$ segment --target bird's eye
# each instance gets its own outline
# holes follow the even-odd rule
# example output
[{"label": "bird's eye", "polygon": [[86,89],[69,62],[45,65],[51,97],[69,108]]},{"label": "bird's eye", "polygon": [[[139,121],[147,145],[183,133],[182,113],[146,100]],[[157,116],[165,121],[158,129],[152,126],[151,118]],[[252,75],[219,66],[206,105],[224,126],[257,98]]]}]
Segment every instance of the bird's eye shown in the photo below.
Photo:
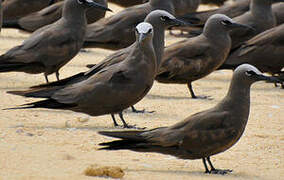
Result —
[{"label": "bird's eye", "polygon": [[152,29],[149,29],[147,33],[151,33],[152,31]]},{"label": "bird's eye", "polygon": [[160,19],[163,21],[169,20],[169,17],[165,16],[161,16]]},{"label": "bird's eye", "polygon": [[244,73],[248,76],[256,75],[256,73],[255,72],[250,70],[251,71],[247,71]]},{"label": "bird's eye", "polygon": [[78,0],[76,1],[80,4],[83,4],[83,0]]},{"label": "bird's eye", "polygon": [[233,23],[228,20],[224,20],[220,22],[224,25],[229,25]]}]

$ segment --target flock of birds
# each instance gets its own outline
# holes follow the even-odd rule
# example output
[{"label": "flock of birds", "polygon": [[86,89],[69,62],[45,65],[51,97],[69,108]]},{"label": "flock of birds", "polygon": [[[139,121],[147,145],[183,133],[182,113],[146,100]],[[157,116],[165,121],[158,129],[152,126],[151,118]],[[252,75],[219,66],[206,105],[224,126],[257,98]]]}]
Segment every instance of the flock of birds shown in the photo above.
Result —
[{"label": "flock of birds", "polygon": [[[132,107],[147,95],[155,80],[162,83],[174,83],[187,84],[192,98],[207,98],[195,95],[192,86],[193,82],[206,76],[215,70],[224,69],[233,69],[234,71],[230,87],[224,99],[214,107],[205,111],[195,114],[172,126],[148,130],[116,131],[101,131],[100,134],[121,139],[111,142],[101,143],[104,149],[110,150],[127,149],[140,152],[155,152],[172,155],[182,159],[202,159],[206,173],[226,174],[232,170],[225,170],[215,169],[209,157],[222,152],[233,146],[240,138],[244,131],[248,120],[250,105],[250,88],[253,83],[259,81],[265,81],[283,85],[284,49],[284,5],[283,0],[240,0],[222,6],[217,9],[201,12],[195,12],[201,2],[196,0],[135,0],[108,0],[128,8],[104,19],[105,11],[111,11],[107,6],[106,0],[67,0],[63,1],[45,0],[4,0],[0,6],[1,18],[0,24],[4,28],[14,28],[33,33],[22,44],[11,49],[0,57],[0,72],[9,72],[14,71],[34,74],[43,73],[47,83],[32,87],[24,91],[10,91],[9,93],[26,97],[41,98],[45,99],[11,109],[44,108],[70,110],[96,116],[110,114],[115,126],[119,126],[114,115],[118,114],[125,128],[137,128],[126,123],[122,113],[124,109],[131,107],[136,112],[142,112]],[[59,80],[59,70],[78,54],[82,48],[104,48],[116,51],[97,64],[88,64],[90,70]],[[165,48],[165,32],[170,28],[172,36],[181,37],[188,37]],[[58,81],[49,83],[48,75],[55,73]],[[202,2],[224,4],[222,0]],[[180,34],[173,33],[172,30],[181,30]],[[263,72],[272,74],[274,76],[264,76]]]}]

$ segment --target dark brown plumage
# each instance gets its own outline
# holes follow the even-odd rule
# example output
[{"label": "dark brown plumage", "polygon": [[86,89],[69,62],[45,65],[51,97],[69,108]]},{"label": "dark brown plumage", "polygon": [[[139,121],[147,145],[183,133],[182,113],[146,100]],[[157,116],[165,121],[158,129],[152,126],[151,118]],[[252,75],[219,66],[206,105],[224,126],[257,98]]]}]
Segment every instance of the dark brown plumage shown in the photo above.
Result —
[{"label": "dark brown plumage", "polygon": [[260,71],[269,73],[274,74],[279,74],[284,67],[284,59],[283,61],[284,53],[284,24],[278,26],[268,30],[254,37],[246,42],[239,48],[232,52],[224,63],[219,69],[227,69],[226,67],[234,69],[241,64],[246,63],[251,64],[257,67]]},{"label": "dark brown plumage", "polygon": [[59,78],[59,69],[67,63],[78,53],[82,46],[86,28],[86,21],[85,12],[88,7],[96,5],[99,8],[106,10],[108,9],[91,1],[79,0],[66,0],[64,4],[63,13],[63,17],[53,24],[43,27],[34,32],[28,39],[24,41],[22,45],[14,47],[4,54],[0,56],[0,72],[8,72],[13,71],[31,73],[31,74],[44,73],[47,82],[48,80],[46,76],[55,72],[58,80]]},{"label": "dark brown plumage", "polygon": [[[76,83],[68,84],[64,86],[44,86],[26,91],[21,92],[10,92],[10,93],[28,97],[47,98],[46,100],[36,102],[28,104],[22,108],[44,108],[70,110],[85,113],[94,116],[109,114],[114,114],[119,113],[121,119],[125,128],[132,127],[127,125],[122,116],[122,111],[125,109],[141,100],[148,92],[152,87],[157,68],[157,63],[152,41],[153,33],[153,28],[149,23],[143,22],[136,27],[136,41],[133,45],[131,50],[125,60],[120,63],[105,68],[94,74],[90,74],[86,73],[87,78]],[[114,125],[118,125],[113,117]]]},{"label": "dark brown plumage", "polygon": [[[241,137],[245,129],[249,117],[250,101],[250,87],[254,82],[262,80],[267,80],[271,82],[278,82],[278,79],[262,75],[261,72],[251,65],[246,64],[238,67],[234,73],[229,90],[226,97],[213,108],[197,113],[192,115],[178,123],[168,127],[164,127],[143,131],[105,131],[99,132],[99,134],[122,139],[110,142],[102,143],[99,145],[106,146],[100,149],[111,150],[115,150],[126,149],[139,152],[153,152],[171,155],[183,159],[202,159],[205,167],[205,173],[221,174],[225,174],[233,171],[229,170],[225,170],[215,169],[210,160],[210,157],[217,154],[225,151],[232,147]],[[209,163],[210,169],[209,171],[206,161]]]},{"label": "dark brown plumage", "polygon": [[[129,55],[135,47],[135,43],[127,48],[118,51],[109,56],[104,60],[93,67],[90,71],[86,72],[79,73],[75,75],[65,79],[59,81],[41,85],[34,87],[32,87],[31,91],[34,95],[31,97],[41,97],[45,90],[49,91],[51,89],[63,89],[68,86],[84,81],[96,74],[115,65],[119,64],[126,60]],[[175,25],[180,25],[182,22],[178,20],[172,15],[165,11],[159,10],[155,10],[148,15],[145,19],[145,23],[146,22],[153,24],[154,32],[153,43],[153,47],[155,51],[157,65],[157,69],[160,64],[161,60],[164,50],[164,39],[165,29],[170,26]],[[29,92],[24,92],[25,96],[31,96]],[[37,95],[37,90],[41,95],[41,96]],[[42,92],[41,89],[45,89]]]},{"label": "dark brown plumage", "polygon": [[204,30],[202,34],[196,37],[192,38],[173,44],[166,48],[164,54],[161,66],[157,74],[156,79],[158,82],[165,83],[176,83],[187,84],[191,94],[192,98],[197,98],[193,91],[192,86],[192,82],[206,76],[218,68],[225,60],[230,51],[231,47],[231,39],[229,33],[232,29],[243,27],[239,24],[234,23],[230,18],[224,15],[219,14],[215,14],[209,18],[205,25]]},{"label": "dark brown plumage", "polygon": [[[16,20],[6,22],[4,25],[7,28],[15,28],[23,30],[23,31],[32,32],[42,27],[53,23],[61,18],[63,6],[64,2],[58,2],[41,10],[20,18]],[[105,16],[105,11],[103,10],[99,10],[94,8],[90,8],[86,11],[87,23],[89,24],[97,21]],[[96,2],[106,7],[107,7],[107,3],[106,0],[97,0]]]},{"label": "dark brown plumage", "polygon": [[151,0],[150,2],[135,6],[125,9],[110,17],[102,19],[95,23],[88,25],[84,44],[83,46],[88,48],[103,48],[115,50],[125,48],[131,45],[135,41],[134,28],[138,23],[143,21],[150,12],[158,9],[167,11],[175,16],[178,15],[182,15],[182,13],[191,12],[197,8],[199,4],[199,0],[189,1],[191,3],[186,3],[186,1],[182,1],[182,3],[178,0]]},{"label": "dark brown plumage", "polygon": [[[185,20],[189,19],[197,19],[199,25],[200,24],[205,24],[209,17],[215,14],[223,14],[231,18],[233,18],[239,16],[243,14],[249,10],[249,0],[240,0],[233,3],[226,5],[222,6],[219,8],[211,10],[196,12],[186,14],[178,18]],[[181,30],[182,34],[170,34],[180,37],[189,37],[194,36],[194,32],[196,31],[200,32],[202,31],[202,27],[185,27],[182,26],[178,27],[174,27],[170,29],[175,30]]]},{"label": "dark brown plumage", "polygon": [[[49,4],[49,0],[5,0],[3,3],[3,5],[4,23],[8,23],[7,22],[16,20],[31,13],[38,11],[48,6]],[[62,1],[60,0],[56,0],[56,2],[58,1]]]},{"label": "dark brown plumage", "polygon": [[[253,13],[249,12],[250,0],[240,0],[228,5],[223,6],[217,9],[202,12],[190,13],[178,18],[180,18],[184,20],[189,19],[193,19],[193,18],[197,19],[199,24],[204,24],[208,18],[212,15],[217,13],[220,14],[224,14],[240,23],[245,23],[255,28],[256,31],[252,32],[233,32],[233,35],[237,37],[233,41],[234,47],[239,45],[238,41],[244,41],[242,36],[246,37],[250,37],[282,23],[284,22],[284,3],[276,3],[280,1],[276,0],[270,2],[275,4],[272,5],[272,10],[270,10],[270,5],[268,6],[264,4],[261,4],[253,6],[251,1],[251,6],[254,7],[255,11]],[[202,26],[200,27],[175,27],[171,29],[175,29],[182,30],[182,34],[172,34],[178,37],[189,37],[196,36],[196,34],[200,34],[202,31]],[[265,1],[268,2],[270,1]]]}]

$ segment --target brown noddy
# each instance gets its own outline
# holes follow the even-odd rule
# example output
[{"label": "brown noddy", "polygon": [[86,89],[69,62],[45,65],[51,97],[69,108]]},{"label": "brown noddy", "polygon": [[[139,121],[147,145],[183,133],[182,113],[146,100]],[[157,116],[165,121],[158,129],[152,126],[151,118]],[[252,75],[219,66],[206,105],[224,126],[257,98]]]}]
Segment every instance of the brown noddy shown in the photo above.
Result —
[{"label": "brown noddy", "polygon": [[[62,87],[49,88],[49,87],[29,91],[17,92],[12,92],[10,93],[30,97],[37,97],[46,98],[48,99],[28,104],[22,108],[44,108],[70,110],[88,114],[92,116],[96,116],[108,114],[112,115],[118,113],[122,121],[125,128],[131,127],[124,120],[122,116],[122,111],[141,100],[148,92],[152,87],[157,68],[156,58],[152,40],[153,34],[154,32],[151,24],[144,22],[137,25],[136,30],[136,41],[133,45],[131,50],[125,60],[120,63],[105,68],[85,80]],[[114,126],[119,126],[118,125],[113,117]]]},{"label": "brown noddy", "polygon": [[161,67],[160,68],[155,79],[159,82],[164,83],[172,83],[187,84],[191,94],[192,98],[198,98],[194,93],[192,87],[192,82],[206,76],[218,68],[225,60],[229,53],[231,48],[231,44],[230,31],[234,29],[241,28],[249,28],[248,26],[237,23],[230,18],[224,15],[220,14],[215,14],[209,18],[205,25],[203,33],[199,36],[182,41],[176,43],[171,45],[166,48],[164,54]]},{"label": "brown noddy", "polygon": [[14,71],[30,73],[32,74],[43,73],[47,82],[48,82],[47,75],[55,73],[58,80],[59,78],[59,69],[67,63],[78,53],[82,46],[86,28],[86,18],[85,13],[86,9],[90,7],[99,8],[103,10],[109,10],[109,9],[91,0],[66,0],[64,4],[63,15],[59,20],[52,24],[43,27],[34,32],[28,39],[24,41],[22,45],[14,47],[4,54],[0,56],[0,72],[7,72]]},{"label": "brown noddy", "polygon": [[[62,1],[56,3],[41,10],[30,14],[13,21],[8,21],[3,25],[7,28],[16,28],[25,31],[29,32],[33,32],[38,29],[49,24],[51,24],[60,19],[62,15],[62,13],[64,2]],[[93,23],[102,18],[105,16],[105,11],[103,10],[96,9],[92,8],[88,8],[86,12],[87,24],[89,24]],[[107,7],[107,3],[106,0],[97,0],[96,2],[106,7]]]},{"label": "brown noddy", "polygon": [[[160,66],[164,50],[165,38],[165,29],[171,26],[181,25],[185,23],[175,18],[174,16],[167,12],[162,10],[156,10],[148,14],[144,21],[150,23],[154,28],[153,46],[155,51],[157,62],[157,70],[159,66]],[[105,58],[104,60],[99,63],[95,65],[89,65],[93,67],[87,72],[82,72],[72,76],[68,78],[63,79],[59,81],[32,87],[37,89],[46,88],[63,88],[67,85],[73,84],[84,80],[106,68],[113,65],[124,61],[132,50],[134,45],[132,45],[127,48],[119,50]],[[144,112],[144,110],[140,111],[132,108],[133,112]]]},{"label": "brown noddy", "polygon": [[[102,131],[98,134],[122,139],[110,142],[102,143],[99,145],[106,146],[100,149],[111,150],[130,150],[140,152],[155,152],[174,156],[183,159],[202,159],[205,167],[205,173],[218,174],[225,174],[233,170],[227,170],[215,169],[210,159],[210,157],[227,150],[237,143],[244,131],[248,120],[250,108],[250,88],[253,83],[258,81],[265,80],[272,82],[278,82],[277,78],[264,76],[258,69],[253,66],[245,64],[238,67],[234,72],[230,87],[226,97],[213,108],[197,113],[192,115],[180,122],[171,126],[156,128],[151,130],[137,131]],[[210,165],[210,171],[208,168],[207,163]]]},{"label": "brown noddy", "polygon": [[[125,9],[110,17],[102,19],[95,23],[88,25],[84,44],[83,46],[86,48],[103,48],[115,50],[125,48],[131,45],[135,41],[134,28],[138,23],[143,21],[148,14],[152,11],[159,9],[164,10],[174,15],[182,13],[186,10],[189,12],[192,10],[189,6],[181,8],[179,3],[175,2],[178,0],[150,0],[150,2],[128,8]],[[196,1],[199,5],[199,0],[193,0]],[[184,3],[187,5],[192,3]]]},{"label": "brown noddy", "polygon": [[263,72],[267,72],[273,74],[279,74],[284,73],[280,71],[284,68],[284,59],[283,61],[284,53],[284,24],[278,26],[271,29],[265,31],[259,34],[251,39],[247,41],[239,48],[233,51],[228,57],[224,63],[219,69],[234,69],[241,64],[247,63],[256,66],[259,70]]},{"label": "brown noddy", "polygon": [[230,33],[232,38],[232,49],[239,47],[242,43],[256,35],[264,31],[274,27],[276,26],[276,19],[275,15],[272,11],[272,6],[273,2],[284,2],[283,0],[251,0],[250,5],[250,11],[240,16],[234,18],[235,21],[239,23],[248,25],[254,28],[254,31],[249,30],[239,29],[234,30]]},{"label": "brown noddy", "polygon": [[[21,17],[25,16],[29,14],[40,10],[50,5],[49,0],[7,0],[3,1],[3,12],[4,16],[3,18],[4,24],[8,22],[16,20]],[[62,0],[54,0],[54,2],[60,1]]]}]

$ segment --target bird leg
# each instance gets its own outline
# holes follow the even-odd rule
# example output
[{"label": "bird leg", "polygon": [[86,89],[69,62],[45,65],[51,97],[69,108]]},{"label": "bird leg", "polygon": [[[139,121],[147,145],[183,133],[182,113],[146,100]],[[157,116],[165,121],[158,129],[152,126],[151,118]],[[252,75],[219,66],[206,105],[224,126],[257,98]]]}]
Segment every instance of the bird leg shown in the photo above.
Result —
[{"label": "bird leg", "polygon": [[205,168],[205,173],[210,173],[210,172],[206,163],[206,159],[204,158],[202,158],[203,163]]},{"label": "bird leg", "polygon": [[132,112],[135,113],[153,113],[156,111],[145,111],[145,109],[141,110],[137,110],[134,106],[131,106]]},{"label": "bird leg", "polygon": [[208,157],[206,158],[209,164],[211,169],[210,169],[209,173],[212,174],[219,174],[224,175],[231,172],[233,171],[229,169],[224,170],[220,169],[215,169],[212,163],[211,162],[210,157]]},{"label": "bird leg", "polygon": [[188,82],[187,85],[190,92],[192,98],[195,99],[206,99],[210,100],[213,99],[209,97],[211,96],[196,96],[193,90],[191,82]]},{"label": "bird leg", "polygon": [[111,114],[112,119],[115,127],[119,126],[116,121],[115,118],[114,114]]},{"label": "bird leg", "polygon": [[49,81],[47,75],[48,74],[44,74],[44,76],[47,84],[48,82],[49,84]]},{"label": "bird leg", "polygon": [[60,72],[56,71],[56,76],[58,82],[59,80],[59,73]]},{"label": "bird leg", "polygon": [[140,129],[146,129],[144,128],[140,128],[135,126],[137,125],[128,125],[125,121],[123,117],[122,111],[121,113],[120,111],[119,116],[120,118],[123,123],[123,127],[125,128],[129,128]]}]

